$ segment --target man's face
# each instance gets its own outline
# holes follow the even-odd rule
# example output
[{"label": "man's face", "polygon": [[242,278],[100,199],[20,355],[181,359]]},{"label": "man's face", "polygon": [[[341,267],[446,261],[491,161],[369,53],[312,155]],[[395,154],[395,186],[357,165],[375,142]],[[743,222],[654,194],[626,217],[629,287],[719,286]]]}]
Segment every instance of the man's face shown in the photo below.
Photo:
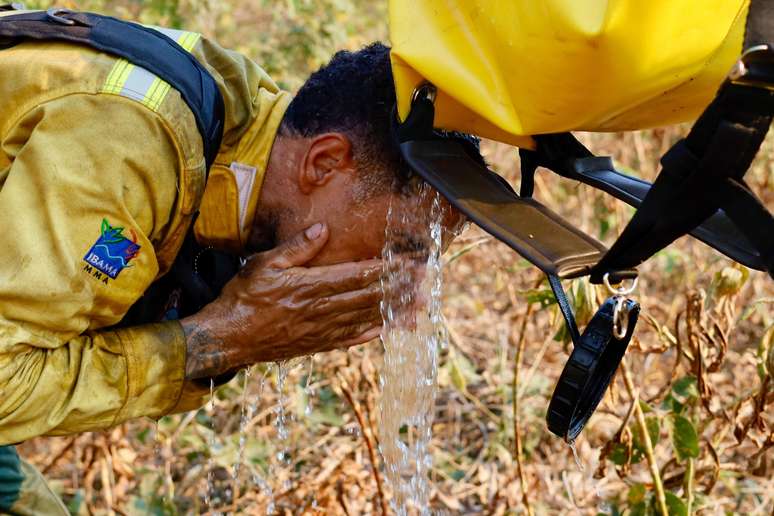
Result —
[{"label": "man's face", "polygon": [[[390,207],[397,218],[406,213],[405,222],[393,231],[392,244],[399,250],[422,251],[428,240],[429,227],[428,218],[435,194],[432,190],[421,193],[418,183],[409,193],[396,193],[385,187],[382,192],[367,188],[364,180],[369,174],[384,173],[366,169],[354,158],[350,140],[340,133],[329,133],[315,137],[283,137],[275,140],[260,203],[272,216],[263,226],[270,226],[268,239],[282,242],[318,222],[328,225],[329,238],[325,247],[308,265],[325,265],[379,258],[385,243],[385,233]],[[450,206],[445,199],[441,199],[441,215],[443,231],[443,248],[447,248],[465,218]]]},{"label": "man's face", "polygon": [[[430,195],[387,193],[371,195],[365,199],[359,198],[354,188],[340,188],[318,193],[311,201],[315,205],[311,211],[314,215],[298,225],[286,225],[281,238],[287,238],[312,220],[321,221],[328,225],[330,237],[327,244],[309,265],[323,265],[379,258],[385,245],[388,213],[392,209],[391,221],[406,219],[399,223],[392,222],[391,233],[391,244],[397,252],[425,252],[429,238],[429,218],[434,192]],[[441,223],[443,231],[443,251],[447,248],[462,225],[465,218],[441,197]]]}]

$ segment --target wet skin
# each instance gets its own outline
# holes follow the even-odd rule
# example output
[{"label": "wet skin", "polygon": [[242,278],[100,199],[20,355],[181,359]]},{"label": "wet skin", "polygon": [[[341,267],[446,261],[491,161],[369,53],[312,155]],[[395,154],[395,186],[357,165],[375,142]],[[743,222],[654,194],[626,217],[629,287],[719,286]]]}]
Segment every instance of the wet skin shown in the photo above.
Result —
[{"label": "wet skin", "polygon": [[[349,138],[342,133],[328,133],[311,138],[280,135],[275,139],[249,244],[255,249],[274,247],[269,250],[254,254],[240,273],[227,284],[219,298],[198,313],[181,321],[187,340],[186,377],[192,379],[215,376],[255,362],[283,360],[303,355],[361,344],[378,336],[381,325],[379,306],[381,295],[379,280],[382,268],[380,257],[385,239],[385,228],[390,202],[395,210],[418,201],[416,196],[399,195],[391,192],[363,193],[363,171],[354,156]],[[460,226],[462,217],[448,206],[444,211],[444,228]],[[413,249],[412,228],[408,228],[397,245]],[[444,247],[448,246],[453,231],[445,231]]]}]

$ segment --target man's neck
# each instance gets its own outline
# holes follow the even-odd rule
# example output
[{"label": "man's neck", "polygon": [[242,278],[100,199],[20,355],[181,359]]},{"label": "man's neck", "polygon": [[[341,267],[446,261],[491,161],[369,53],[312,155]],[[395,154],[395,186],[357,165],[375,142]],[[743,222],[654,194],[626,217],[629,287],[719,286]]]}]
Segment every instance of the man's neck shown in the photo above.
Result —
[{"label": "man's neck", "polygon": [[277,242],[277,228],[279,221],[279,216],[271,210],[263,209],[259,204],[246,246],[246,250],[251,253],[261,252],[275,247]]}]

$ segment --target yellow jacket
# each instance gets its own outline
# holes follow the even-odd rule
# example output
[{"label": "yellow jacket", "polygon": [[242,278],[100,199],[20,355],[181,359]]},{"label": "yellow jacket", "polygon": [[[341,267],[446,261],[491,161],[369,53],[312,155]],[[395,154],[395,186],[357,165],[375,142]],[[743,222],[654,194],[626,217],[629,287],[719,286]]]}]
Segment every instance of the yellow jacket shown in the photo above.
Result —
[{"label": "yellow jacket", "polygon": [[223,248],[241,249],[253,218],[273,139],[290,98],[256,64],[193,33],[164,30],[210,70],[224,95],[226,115],[223,144],[206,186],[201,140],[192,114],[176,90],[142,68],[91,49],[63,43],[28,42],[0,51],[0,284],[0,444],[18,442],[37,435],[54,435],[104,428],[138,416],[154,417],[199,406],[203,391],[185,380],[185,340],[180,324],[174,321],[124,329],[103,329],[117,323],[148,286],[171,266],[198,207],[202,209],[195,228],[200,241]]}]

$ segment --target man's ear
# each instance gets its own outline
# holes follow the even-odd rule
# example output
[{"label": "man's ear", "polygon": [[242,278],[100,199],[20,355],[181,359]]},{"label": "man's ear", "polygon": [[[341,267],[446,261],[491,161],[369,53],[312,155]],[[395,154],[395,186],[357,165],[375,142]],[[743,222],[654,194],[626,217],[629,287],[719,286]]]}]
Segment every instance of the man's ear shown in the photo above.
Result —
[{"label": "man's ear", "polygon": [[350,140],[344,133],[332,132],[313,137],[299,171],[298,184],[302,193],[309,194],[315,188],[325,185],[339,173],[352,174],[355,170],[355,165],[352,153],[352,145]]}]

